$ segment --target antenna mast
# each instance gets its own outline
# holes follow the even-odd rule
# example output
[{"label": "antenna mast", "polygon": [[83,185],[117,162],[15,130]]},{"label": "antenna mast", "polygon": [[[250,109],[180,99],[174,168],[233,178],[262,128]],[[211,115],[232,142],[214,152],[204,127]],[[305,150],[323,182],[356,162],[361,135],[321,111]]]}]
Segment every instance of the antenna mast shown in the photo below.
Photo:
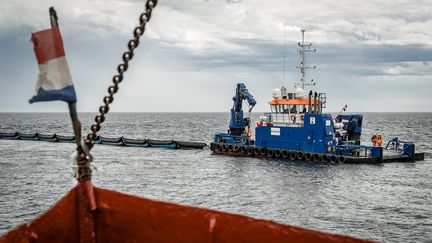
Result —
[{"label": "antenna mast", "polygon": [[286,33],[284,30],[284,40],[283,51],[284,55],[283,58],[283,81],[284,83],[286,79],[285,79],[286,63],[286,52],[285,54],[286,46]]},{"label": "antenna mast", "polygon": [[304,40],[304,35],[306,30],[301,30],[302,34],[302,41],[298,43],[298,51],[300,58],[300,62],[298,67],[300,74],[300,80],[294,83],[295,88],[301,88],[304,90],[305,86],[311,86],[315,85],[315,83],[313,79],[308,81],[306,81],[306,73],[308,69],[314,69],[317,67],[315,66],[310,66],[306,64],[306,53],[309,52],[316,52],[316,49],[311,49],[312,44],[310,43],[305,43]]}]

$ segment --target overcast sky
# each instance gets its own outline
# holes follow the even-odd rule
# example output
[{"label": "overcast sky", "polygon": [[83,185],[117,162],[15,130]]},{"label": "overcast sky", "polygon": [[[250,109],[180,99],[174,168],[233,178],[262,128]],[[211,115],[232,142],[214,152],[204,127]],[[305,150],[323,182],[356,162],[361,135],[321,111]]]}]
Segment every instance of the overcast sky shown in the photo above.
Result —
[{"label": "overcast sky", "polygon": [[[292,83],[299,78],[295,67],[298,59],[296,48],[301,36],[299,29],[306,29],[306,40],[313,42],[317,52],[308,60],[318,68],[309,74],[317,83],[316,90],[327,93],[329,111],[338,111],[347,103],[350,111],[432,111],[432,0],[409,1],[379,0],[350,1],[334,0],[307,1],[275,0],[160,0],[158,5],[112,106],[111,111],[166,112],[197,111],[201,112],[230,111],[236,82],[244,82],[258,102],[255,111],[266,111],[273,89],[284,85],[292,90]],[[54,6],[59,16],[59,22],[71,71],[78,97],[78,111],[96,112],[108,87],[138,18],[144,7],[144,1],[134,0],[72,0],[0,0],[0,112],[68,111],[65,102],[49,102],[28,104],[28,99],[32,97],[38,71],[37,64],[30,39],[31,33],[49,27],[48,7]],[[286,77],[283,81],[283,59],[286,55]]]}]

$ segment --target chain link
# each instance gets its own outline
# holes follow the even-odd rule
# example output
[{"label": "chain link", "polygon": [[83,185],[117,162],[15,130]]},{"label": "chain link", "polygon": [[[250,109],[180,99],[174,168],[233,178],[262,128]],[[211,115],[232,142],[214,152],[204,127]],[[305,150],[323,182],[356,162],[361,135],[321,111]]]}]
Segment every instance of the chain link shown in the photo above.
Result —
[{"label": "chain link", "polygon": [[99,110],[99,114],[95,118],[95,123],[91,127],[89,132],[86,137],[85,142],[89,149],[90,150],[93,146],[93,142],[97,135],[97,133],[101,128],[101,124],[105,121],[105,116],[109,111],[109,105],[113,102],[114,96],[118,91],[119,85],[122,81],[124,72],[126,72],[128,68],[128,64],[132,59],[134,55],[134,50],[138,47],[140,38],[144,34],[146,27],[146,23],[150,20],[152,13],[153,9],[157,4],[157,0],[147,0],[146,4],[146,8],[145,12],[140,15],[139,20],[139,25],[134,29],[133,33],[133,37],[128,43],[128,51],[124,52],[122,56],[123,63],[119,64],[117,68],[118,73],[112,79],[113,85],[109,86],[108,91],[108,95],[103,98],[104,105],[100,106]]}]

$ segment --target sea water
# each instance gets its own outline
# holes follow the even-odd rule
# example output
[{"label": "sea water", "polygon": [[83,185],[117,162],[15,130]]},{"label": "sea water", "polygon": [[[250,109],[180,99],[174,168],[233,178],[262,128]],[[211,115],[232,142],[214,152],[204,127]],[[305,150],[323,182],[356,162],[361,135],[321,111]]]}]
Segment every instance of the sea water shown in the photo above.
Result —
[{"label": "sea water", "polygon": [[[236,213],[326,232],[349,235],[362,238],[386,242],[432,242],[432,113],[364,113],[362,143],[371,144],[370,137],[375,133],[381,133],[386,141],[394,137],[415,142],[417,151],[425,152],[425,160],[414,163],[396,163],[377,165],[321,165],[272,159],[261,159],[215,155],[208,150],[178,150],[158,148],[115,147],[106,145],[96,145],[92,151],[97,169],[93,174],[94,185],[145,197]],[[70,157],[74,149],[74,144],[0,139],[0,235],[13,227],[30,221],[45,211],[65,194],[74,185]],[[107,116],[100,134],[107,137],[147,138],[210,142],[216,132],[227,131],[229,114],[225,113],[114,113]],[[38,132],[45,134],[73,134],[68,113],[0,113],[0,132],[20,131],[25,133]],[[79,115],[86,133],[95,114],[85,113]],[[260,114],[252,114],[252,120],[256,120]]]}]

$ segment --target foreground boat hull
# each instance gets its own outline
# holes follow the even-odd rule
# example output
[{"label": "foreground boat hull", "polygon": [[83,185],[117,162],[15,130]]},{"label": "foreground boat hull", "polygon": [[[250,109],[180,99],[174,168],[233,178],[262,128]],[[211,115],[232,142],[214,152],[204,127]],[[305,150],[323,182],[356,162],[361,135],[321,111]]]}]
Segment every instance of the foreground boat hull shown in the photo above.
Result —
[{"label": "foreground boat hull", "polygon": [[344,236],[329,234],[281,224],[270,221],[258,219],[206,209],[187,206],[147,199],[95,187],[95,193],[98,209],[92,213],[81,203],[83,190],[78,186],[71,190],[68,194],[50,209],[31,223],[24,224],[8,232],[0,238],[0,242],[151,242],[367,242],[363,240]]}]

